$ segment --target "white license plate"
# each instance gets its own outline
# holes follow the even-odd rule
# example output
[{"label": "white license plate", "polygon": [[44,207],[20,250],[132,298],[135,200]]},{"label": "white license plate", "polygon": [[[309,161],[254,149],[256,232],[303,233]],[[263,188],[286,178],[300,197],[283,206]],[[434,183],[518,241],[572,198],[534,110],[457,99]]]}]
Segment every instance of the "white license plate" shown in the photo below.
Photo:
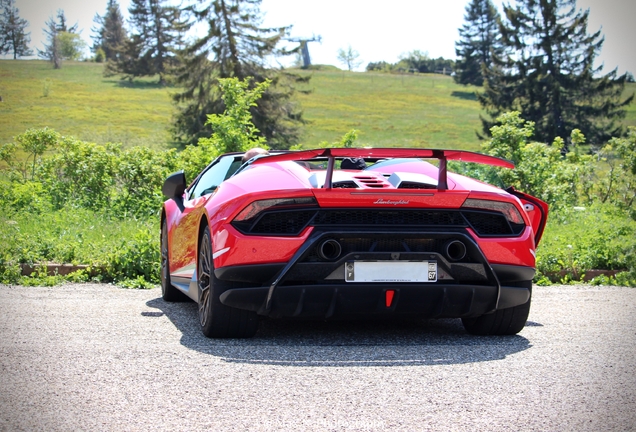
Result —
[{"label": "white license plate", "polygon": [[345,264],[345,281],[351,282],[437,282],[437,261],[350,261]]}]

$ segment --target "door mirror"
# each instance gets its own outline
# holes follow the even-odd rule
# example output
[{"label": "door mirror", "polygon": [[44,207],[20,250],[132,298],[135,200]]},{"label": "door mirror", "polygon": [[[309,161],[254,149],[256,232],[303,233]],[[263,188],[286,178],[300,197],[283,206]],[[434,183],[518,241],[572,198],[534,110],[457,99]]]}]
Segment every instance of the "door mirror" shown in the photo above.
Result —
[{"label": "door mirror", "polygon": [[183,207],[183,194],[187,186],[184,171],[179,171],[168,176],[164,182],[162,189],[162,192],[165,197],[169,199],[172,199],[176,202],[180,209]]}]

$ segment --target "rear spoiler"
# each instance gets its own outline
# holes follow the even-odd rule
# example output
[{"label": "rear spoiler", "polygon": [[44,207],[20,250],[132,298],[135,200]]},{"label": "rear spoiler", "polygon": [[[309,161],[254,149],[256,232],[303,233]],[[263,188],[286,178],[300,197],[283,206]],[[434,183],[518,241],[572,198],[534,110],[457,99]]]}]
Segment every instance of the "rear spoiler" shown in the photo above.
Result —
[{"label": "rear spoiler", "polygon": [[496,157],[474,152],[454,150],[404,148],[327,148],[285,153],[262,157],[253,161],[252,165],[274,162],[308,160],[319,158],[328,158],[328,164],[324,188],[331,189],[333,173],[336,158],[371,158],[375,159],[396,158],[426,158],[439,160],[438,190],[444,190],[448,189],[447,178],[447,161],[451,160],[483,164],[514,169],[514,164],[510,161]]}]

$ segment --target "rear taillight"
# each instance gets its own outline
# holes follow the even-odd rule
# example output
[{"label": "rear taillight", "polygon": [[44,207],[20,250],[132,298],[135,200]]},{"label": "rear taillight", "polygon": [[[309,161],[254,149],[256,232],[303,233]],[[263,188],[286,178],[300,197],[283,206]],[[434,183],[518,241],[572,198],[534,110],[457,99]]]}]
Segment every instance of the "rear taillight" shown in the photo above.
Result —
[{"label": "rear taillight", "polygon": [[517,225],[523,225],[524,221],[520,213],[514,204],[507,202],[489,200],[475,199],[467,199],[462,206],[462,208],[482,209],[485,210],[496,211],[502,213],[510,223]]},{"label": "rear taillight", "polygon": [[234,219],[234,221],[238,222],[250,220],[257,216],[260,213],[267,210],[276,210],[312,207],[317,207],[317,203],[315,197],[298,197],[296,198],[284,198],[260,200],[252,202],[239,213]]}]

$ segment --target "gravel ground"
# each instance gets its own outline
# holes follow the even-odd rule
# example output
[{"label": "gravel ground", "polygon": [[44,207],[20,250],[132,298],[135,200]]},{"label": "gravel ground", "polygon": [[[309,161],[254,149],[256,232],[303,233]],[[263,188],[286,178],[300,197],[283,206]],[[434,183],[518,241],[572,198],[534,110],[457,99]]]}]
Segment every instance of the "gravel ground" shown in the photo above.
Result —
[{"label": "gravel ground", "polygon": [[400,431],[526,430],[563,431],[636,430],[636,289],[580,286],[535,287],[529,324],[519,335],[511,337],[475,337],[465,334],[458,320],[433,320],[405,323],[310,323],[264,321],[256,337],[250,340],[210,340],[199,334],[195,303],[167,304],[160,299],[160,290],[125,290],[106,285],[83,284],[52,287],[0,287],[0,430],[161,430],[258,431],[281,430],[353,431],[357,430]]}]

